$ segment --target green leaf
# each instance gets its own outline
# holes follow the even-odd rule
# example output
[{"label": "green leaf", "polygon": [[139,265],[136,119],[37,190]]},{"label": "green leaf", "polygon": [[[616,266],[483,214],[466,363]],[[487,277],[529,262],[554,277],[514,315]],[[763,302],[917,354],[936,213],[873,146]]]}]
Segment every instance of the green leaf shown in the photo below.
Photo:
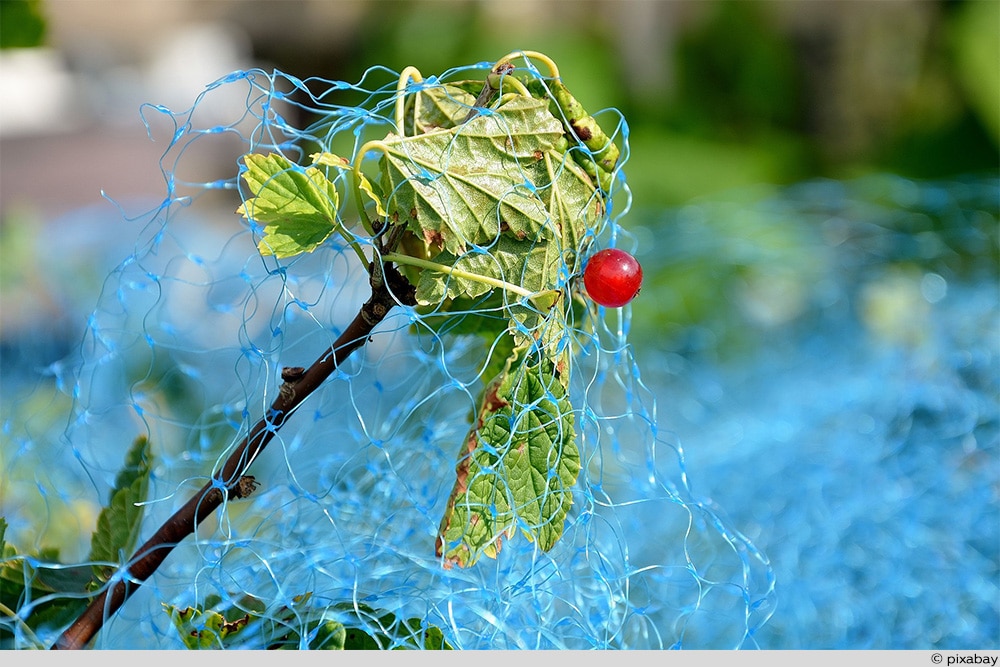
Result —
[{"label": "green leaf", "polygon": [[517,528],[543,550],[551,549],[563,533],[565,519],[572,503],[572,488],[579,473],[580,459],[575,441],[573,412],[562,381],[556,377],[551,363],[545,356],[510,359],[509,365],[491,384],[485,393],[477,422],[469,434],[458,463],[456,481],[439,530],[437,553],[447,565],[470,566],[481,556],[495,557],[505,536],[510,538]]},{"label": "green leaf", "polygon": [[347,602],[318,608],[309,607],[310,593],[294,597],[291,604],[268,609],[255,598],[245,596],[227,608],[208,609],[208,600],[204,606],[181,608],[163,603],[187,649],[243,648],[238,642],[249,636],[253,642],[251,648],[294,649],[301,647],[303,638],[309,637],[308,646],[310,650],[376,649],[451,649],[440,628],[422,623],[419,619],[399,620],[394,614]]},{"label": "green leaf", "polygon": [[136,545],[144,511],[142,503],[146,502],[152,463],[149,441],[145,436],[139,436],[127,453],[123,467],[118,474],[107,505],[103,508],[98,518],[97,527],[92,537],[89,559],[103,563],[94,565],[94,574],[97,582],[106,582],[116,568],[106,563],[119,564],[123,555],[131,554]]},{"label": "green leaf", "polygon": [[516,97],[495,110],[482,113],[470,121],[454,128],[410,137],[389,136],[382,142],[384,147],[382,192],[389,194],[388,210],[392,221],[405,225],[430,246],[461,256],[471,244],[490,245],[501,233],[522,239],[550,238],[554,231],[548,224],[548,213],[528,175],[533,165],[542,160],[545,151],[559,147],[563,139],[561,123],[549,113],[546,101]]},{"label": "green leaf", "polygon": [[[13,544],[6,542],[5,534],[8,523],[0,516],[0,605],[12,610],[20,610],[21,605],[28,600],[34,601],[30,615],[22,618],[25,627],[32,631],[45,627],[57,627],[66,625],[79,615],[87,603],[86,590],[92,578],[90,566],[65,566],[58,562],[58,553],[49,549],[33,557],[20,555]],[[13,635],[6,625],[0,624],[0,649],[12,648]]]},{"label": "green leaf", "polygon": [[[497,239],[457,255],[446,249],[429,260],[436,264],[459,270],[467,275],[459,275],[443,270],[409,271],[407,275],[417,286],[417,302],[424,305],[441,304],[444,311],[452,308],[442,300],[475,299],[496,288],[488,280],[508,282],[529,291],[544,292],[556,289],[562,271],[566,272],[565,278],[579,270],[577,254],[589,231],[597,227],[605,211],[602,197],[593,181],[579,165],[563,153],[549,149],[532,155],[532,160],[519,162],[522,166],[518,177],[527,178],[547,217],[545,224],[533,238],[523,230],[500,234]],[[537,327],[545,314],[519,304],[519,297],[513,297],[507,314],[522,343],[525,331]],[[432,223],[423,227],[424,243],[422,248],[409,246],[407,252],[418,258],[426,257],[426,251],[442,241],[439,232]],[[510,231],[509,221],[505,221],[500,229]],[[485,214],[468,209],[470,215]],[[434,181],[435,187],[443,188],[439,181]]]},{"label": "green leaf", "polygon": [[310,650],[343,650],[347,641],[347,630],[343,624],[337,621],[331,620],[323,620],[317,625],[314,638],[310,641],[309,646]]},{"label": "green leaf", "polygon": [[253,617],[249,612],[233,620],[229,620],[221,613],[214,611],[206,611],[193,607],[180,608],[166,603],[161,603],[171,618],[186,648],[190,650],[225,648],[227,639],[237,635],[250,623]]},{"label": "green leaf", "polygon": [[248,154],[243,157],[246,168],[242,176],[253,196],[247,199],[237,209],[237,213],[263,227],[263,236],[257,245],[261,254],[283,258],[314,250],[328,238],[339,226],[337,215],[339,195],[334,184],[316,167],[303,168],[290,162],[282,155],[274,153],[268,155]]},{"label": "green leaf", "polygon": [[435,626],[427,624],[416,618],[401,620],[393,613],[376,610],[366,605],[351,603],[342,603],[330,607],[346,615],[347,630],[344,648],[348,650],[378,650],[395,649],[451,650],[452,646],[445,639],[442,631]]},{"label": "green leaf", "polygon": [[[455,483],[441,523],[437,551],[447,565],[469,566],[482,556],[495,556],[503,540],[519,530],[547,551],[559,540],[572,499],[571,489],[579,473],[579,454],[575,442],[572,411],[566,392],[570,351],[566,341],[566,318],[572,302],[567,292],[555,290],[580,270],[579,254],[607,211],[598,180],[567,152],[567,138],[555,128],[553,112],[566,116],[567,127],[575,132],[572,153],[599,150],[599,164],[584,161],[599,176],[615,165],[617,149],[562,86],[558,103],[509,95],[497,109],[447,131],[429,129],[429,134],[385,140],[382,191],[388,195],[390,216],[424,242],[415,257],[429,260],[413,275],[418,303],[435,307],[434,314],[459,313],[457,323],[428,321],[432,327],[454,333],[476,333],[503,344],[491,347],[483,376],[496,378],[483,391],[476,422],[460,452]],[[529,302],[496,288],[498,280],[550,298]],[[462,313],[475,307],[476,317]],[[520,207],[503,208],[508,200]]]},{"label": "green leaf", "polygon": [[[89,567],[81,566],[66,566],[58,562],[58,552],[48,552],[34,556],[21,555],[13,544],[0,540],[0,601],[9,606],[9,601],[17,598],[19,594],[12,597],[11,591],[15,590],[23,592],[28,588],[36,593],[45,594],[56,592],[80,593],[85,591],[87,585],[91,580]],[[1,527],[7,526],[0,518]],[[55,565],[50,569],[44,565]]]}]

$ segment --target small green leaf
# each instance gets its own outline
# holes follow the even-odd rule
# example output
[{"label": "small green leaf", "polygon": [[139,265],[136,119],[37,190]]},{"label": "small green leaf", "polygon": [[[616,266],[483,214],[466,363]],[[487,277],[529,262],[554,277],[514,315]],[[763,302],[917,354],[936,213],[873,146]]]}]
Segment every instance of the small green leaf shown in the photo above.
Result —
[{"label": "small green leaf", "polygon": [[303,168],[290,162],[282,155],[274,153],[268,155],[248,154],[243,157],[246,168],[242,176],[253,196],[248,198],[237,209],[237,213],[262,226],[264,234],[257,245],[262,254],[283,258],[314,250],[330,236],[339,225],[337,215],[339,195],[334,184],[316,167]]},{"label": "small green leaf", "polygon": [[186,648],[193,650],[225,648],[227,639],[237,635],[249,624],[252,618],[251,614],[247,613],[233,620],[229,620],[219,612],[191,607],[182,609],[167,603],[161,603],[171,618]]},{"label": "small green leaf", "polygon": [[427,650],[451,650],[452,646],[445,639],[442,631],[435,626],[426,624],[416,618],[401,620],[395,614],[376,610],[363,604],[343,603],[330,607],[346,615],[347,632],[344,648],[350,650],[422,649]]},{"label": "small green leaf", "polygon": [[149,478],[151,472],[152,460],[148,438],[141,436],[136,439],[126,455],[125,462],[118,474],[107,505],[103,508],[98,518],[97,527],[92,537],[89,559],[100,563],[94,565],[94,574],[97,582],[102,583],[108,580],[116,568],[106,563],[120,563],[123,553],[127,556],[136,546],[143,514],[143,504],[147,498]]},{"label": "small green leaf", "polygon": [[[21,611],[20,605],[32,600],[30,615],[24,614],[20,619],[29,630],[36,631],[45,628],[64,626],[76,618],[87,604],[86,587],[91,581],[91,568],[87,566],[65,566],[58,562],[58,553],[53,550],[45,550],[34,557],[21,556],[13,544],[6,542],[5,534],[8,523],[0,516],[0,605],[11,610]],[[0,649],[9,648],[8,642],[13,639],[13,635],[6,624],[0,624]]]},{"label": "small green leaf", "polygon": [[572,488],[580,471],[580,457],[575,443],[574,416],[562,381],[555,376],[550,360],[543,358],[512,359],[485,393],[477,422],[469,434],[457,467],[457,478],[439,530],[437,552],[447,566],[458,565],[464,567],[474,564],[480,556],[495,557],[505,537],[510,537],[518,529],[543,550],[551,549],[563,533],[565,519],[572,502]]},{"label": "small green leaf", "polygon": [[327,619],[320,622],[315,629],[315,635],[309,644],[310,650],[344,650],[347,639],[347,630],[343,624],[337,621]]},{"label": "small green leaf", "polygon": [[320,153],[314,153],[309,156],[312,160],[314,165],[330,166],[342,171],[349,171],[353,167],[348,159],[329,152],[322,152]]},{"label": "small green leaf", "polygon": [[24,590],[25,586],[29,586],[37,598],[40,594],[59,593],[67,593],[78,594],[85,593],[92,580],[90,567],[85,565],[67,565],[60,563],[57,550],[44,550],[40,553],[30,557],[19,553],[13,544],[0,540],[0,599],[6,602],[9,598],[4,587],[13,584],[20,590]]},{"label": "small green leaf", "polygon": [[302,647],[304,638],[308,638],[308,648],[313,650],[374,649],[451,649],[440,629],[424,624],[418,619],[398,620],[394,614],[347,602],[320,608],[309,607],[310,593],[294,597],[291,604],[268,609],[255,598],[245,596],[227,608],[210,610],[207,599],[205,605],[181,609],[170,604],[162,603],[187,649],[243,648],[239,642],[253,641],[249,648],[294,649]]}]

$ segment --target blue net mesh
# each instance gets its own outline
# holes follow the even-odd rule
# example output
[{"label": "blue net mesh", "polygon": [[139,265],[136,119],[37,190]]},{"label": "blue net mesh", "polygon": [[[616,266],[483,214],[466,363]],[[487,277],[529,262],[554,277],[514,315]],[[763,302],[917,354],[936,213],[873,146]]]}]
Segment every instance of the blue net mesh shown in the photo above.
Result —
[{"label": "blue net mesh", "polygon": [[[438,627],[455,648],[926,648],[994,645],[999,627],[996,491],[1000,390],[997,368],[996,181],[935,185],[888,179],[803,184],[772,197],[696,203],[668,213],[669,241],[618,227],[632,202],[620,167],[608,191],[608,212],[590,242],[646,251],[643,269],[684,291],[685,276],[711,266],[699,284],[742,293],[741,307],[707,316],[671,352],[648,351],[640,367],[628,338],[637,327],[674,334],[669,294],[655,308],[576,311],[564,335],[574,346],[570,387],[582,464],[563,538],[548,552],[518,534],[470,568],[443,568],[433,545],[483,383],[483,358],[491,343],[478,336],[436,332],[418,308],[399,306],[289,421],[250,470],[261,486],[249,499],[229,502],[187,539],[105,625],[95,644],[101,648],[181,648],[183,643],[162,605],[241,607],[251,595],[277,616],[307,593],[314,608],[371,608]],[[77,353],[36,373],[5,376],[2,460],[7,538],[24,554],[58,542],[61,562],[84,562],[95,518],[136,434],[149,435],[155,458],[142,538],[199,489],[274,400],[284,366],[307,366],[339,336],[369,294],[368,275],[350,249],[334,236],[313,252],[281,261],[258,253],[259,229],[233,212],[242,200],[238,158],[249,152],[280,152],[302,165],[319,149],[352,159],[367,142],[394,130],[398,72],[373,67],[355,84],[258,71],[237,72],[207,87],[188,111],[144,107],[151,137],[167,145],[161,162],[168,194],[154,210],[138,215],[122,210],[126,228],[108,253],[121,261],[106,279]],[[27,620],[65,593],[42,586],[57,570],[44,552],[31,560],[37,580],[16,614]],[[748,365],[726,365],[713,356],[736,330],[772,343]],[[69,619],[57,619],[36,639],[16,618],[0,617],[11,646],[48,645]],[[607,109],[594,115],[619,144],[628,158],[628,126]],[[486,75],[493,64],[483,63],[424,79],[423,86]],[[900,302],[924,319],[888,317]],[[257,648],[264,639],[248,633],[238,645]],[[386,621],[373,613],[363,619],[372,629]]]},{"label": "blue net mesh", "polygon": [[892,175],[875,175],[847,182],[813,181],[782,188],[730,193],[655,215],[671,234],[655,238],[643,266],[670,284],[683,285],[713,303],[705,288],[725,294],[732,305],[684,328],[674,350],[644,357],[645,380],[669,400],[660,414],[684,443],[694,490],[711,496],[771,560],[777,585],[776,611],[754,638],[769,649],[963,649],[998,646],[1000,635],[1000,506],[996,501],[1000,459],[1000,286],[997,261],[1000,184],[994,175],[921,182]]},{"label": "blue net mesh", "polygon": [[[582,463],[563,537],[549,552],[520,535],[504,542],[501,554],[466,568],[444,568],[434,552],[435,534],[454,479],[453,469],[483,386],[484,341],[477,335],[449,335],[423,325],[419,309],[400,305],[376,328],[368,343],[307,400],[250,470],[262,486],[249,500],[227,503],[172,555],[99,634],[98,648],[177,648],[181,641],[161,603],[184,607],[215,599],[220,610],[252,596],[279,610],[308,593],[314,606],[360,605],[437,626],[455,648],[633,648],[754,646],[753,633],[769,616],[773,584],[767,560],[707,502],[690,495],[679,442],[658,426],[655,399],[644,385],[628,340],[629,312],[583,311],[565,330],[566,343],[575,346],[570,386]],[[134,247],[106,280],[97,309],[90,315],[78,364],[52,366],[59,409],[71,396],[70,420],[36,477],[39,491],[87,498],[92,509],[105,499],[126,447],[137,434],[148,434],[156,459],[144,527],[157,526],[198,489],[272,402],[285,366],[306,366],[332,344],[369,294],[368,275],[344,243],[332,237],[314,252],[279,262],[256,251],[261,229],[232,213],[241,200],[237,158],[246,153],[279,152],[302,164],[310,152],[324,149],[352,159],[365,142],[396,130],[397,72],[372,67],[357,84],[293,77],[280,72],[240,71],[210,85],[187,111],[148,106],[142,112],[152,137],[169,142],[161,161],[168,195],[154,211],[127,220],[140,228]],[[616,220],[628,210],[629,194],[619,168],[607,198],[607,214],[585,243],[629,245]],[[489,72],[486,62],[412,83],[410,91]],[[621,165],[627,160],[628,125],[609,109],[594,116],[625,148]],[[6,464],[13,475],[39,449],[29,427]],[[12,535],[30,519],[12,515]],[[568,265],[561,273],[564,283],[580,270]],[[21,606],[27,618],[42,599]],[[29,641],[15,624],[15,641]],[[221,177],[204,166],[222,164]],[[239,645],[255,647],[253,635]]]}]

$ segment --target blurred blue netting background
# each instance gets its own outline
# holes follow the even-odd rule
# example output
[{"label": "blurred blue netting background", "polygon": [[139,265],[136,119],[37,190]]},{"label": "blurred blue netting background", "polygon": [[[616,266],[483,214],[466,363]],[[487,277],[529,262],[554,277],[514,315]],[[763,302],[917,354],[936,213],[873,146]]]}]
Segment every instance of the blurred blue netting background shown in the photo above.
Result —
[{"label": "blurred blue netting background", "polygon": [[[623,167],[633,187],[670,201],[680,175],[706,175],[719,192],[677,205],[636,206],[603,231],[640,258],[647,278],[643,293],[620,317],[609,313],[577,358],[574,406],[590,411],[580,437],[585,465],[563,543],[544,555],[519,536],[469,570],[442,570],[433,557],[433,540],[474,399],[479,341],[414,335],[411,312],[398,308],[367,345],[294,417],[251,470],[263,486],[249,501],[231,504],[177,551],[98,636],[101,648],[179,648],[179,639],[160,603],[195,604],[214,594],[229,599],[247,593],[281,604],[308,590],[322,603],[353,600],[439,625],[453,644],[465,648],[603,647],[1000,649],[1000,407],[998,229],[1000,186],[995,170],[931,181],[884,174],[729,190],[725,185],[790,178],[767,169],[787,147],[762,119],[790,112],[789,93],[758,86],[726,86],[695,71],[710,92],[677,95],[703,121],[706,109],[736,109],[708,95],[767,90],[762,110],[758,170],[719,150],[699,154],[686,139],[699,123],[664,128],[656,114],[630,139],[646,149]],[[354,257],[333,243],[279,271],[256,255],[255,239],[235,214],[236,159],[251,146],[292,145],[293,136],[320,135],[305,107],[358,105],[394,78],[391,70],[374,70],[356,85],[317,79],[300,83],[316,97],[303,96],[295,78],[244,71],[210,86],[191,109],[143,108],[167,186],[159,206],[122,201],[64,216],[41,241],[6,221],[1,252],[4,333],[0,402],[0,502],[9,540],[26,552],[59,545],[63,562],[85,560],[90,532],[126,448],[138,432],[149,431],[157,458],[144,536],[196,489],[240,432],[272,401],[281,366],[307,364],[336,337],[368,294]],[[868,110],[822,135],[845,151],[878,128],[925,128]],[[686,51],[716,53],[734,41],[718,32],[728,19],[744,35],[746,4],[722,3],[721,17]],[[881,108],[879,76],[867,85],[845,83],[818,104]],[[953,170],[995,162],[995,145],[956,132],[941,143],[972,141],[981,160],[948,162]],[[47,315],[42,332],[15,326],[30,307]],[[891,15],[873,35],[904,34],[909,23]],[[348,156],[360,142],[349,131],[328,148]],[[931,75],[912,97],[940,101]],[[910,38],[885,50],[895,68],[898,48],[924,43]],[[753,68],[727,67],[735,78],[753,80]],[[898,142],[921,158],[921,140]],[[764,52],[780,42],[754,39]],[[563,68],[572,91],[576,70]],[[126,160],[137,172],[153,164]]]},{"label": "blurred blue netting background", "polygon": [[[733,308],[707,315],[704,326],[676,327],[677,349],[644,357],[645,379],[662,397],[659,415],[683,440],[694,492],[708,494],[770,559],[777,579],[775,614],[756,636],[761,647],[860,649],[997,647],[1000,643],[998,600],[1000,529],[997,480],[1000,473],[1000,319],[997,263],[999,184],[993,177],[923,183],[885,174],[847,182],[815,181],[780,189],[745,191],[676,209],[659,219],[668,234],[650,239],[652,248],[643,258],[664,257],[658,274],[667,283],[683,285],[676,297],[732,302]],[[659,307],[684,312],[668,300]]]}]

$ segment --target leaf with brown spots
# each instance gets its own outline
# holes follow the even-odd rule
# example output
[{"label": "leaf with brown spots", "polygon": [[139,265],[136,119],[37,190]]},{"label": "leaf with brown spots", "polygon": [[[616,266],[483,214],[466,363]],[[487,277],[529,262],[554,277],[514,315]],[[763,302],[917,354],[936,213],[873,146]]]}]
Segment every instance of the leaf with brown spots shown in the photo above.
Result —
[{"label": "leaf with brown spots", "polygon": [[504,538],[511,538],[518,530],[544,551],[552,548],[563,534],[565,520],[572,503],[572,489],[580,470],[580,457],[575,440],[573,409],[561,380],[553,374],[551,362],[543,355],[530,355],[531,358],[515,357],[485,393],[478,419],[464,444],[456,470],[456,479],[438,534],[436,552],[447,567],[473,565],[481,556],[494,557],[500,551]]}]

